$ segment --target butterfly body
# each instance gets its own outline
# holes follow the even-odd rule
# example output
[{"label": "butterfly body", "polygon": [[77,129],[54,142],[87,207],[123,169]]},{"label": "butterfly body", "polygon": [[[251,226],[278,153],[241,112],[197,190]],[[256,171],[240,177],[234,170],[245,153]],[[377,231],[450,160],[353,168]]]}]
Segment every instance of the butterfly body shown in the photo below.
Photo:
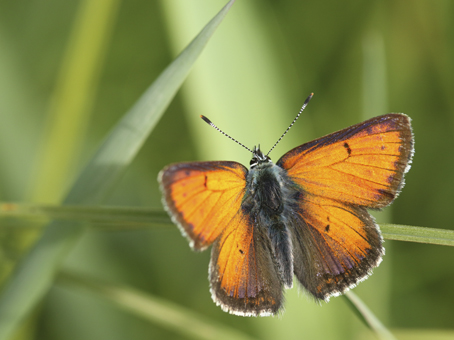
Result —
[{"label": "butterfly body", "polygon": [[249,171],[239,163],[227,161],[180,163],[163,168],[159,176],[164,206],[195,250],[203,250],[212,244],[209,270],[210,290],[214,301],[226,311],[243,316],[272,315],[283,309],[283,288],[291,288],[294,276],[308,294],[316,300],[328,301],[330,297],[341,294],[369,276],[373,268],[378,267],[384,253],[379,227],[366,209],[378,209],[389,205],[397,196],[404,183],[404,174],[408,171],[413,153],[413,137],[409,118],[403,114],[388,114],[368,120],[294,148],[282,156],[275,164],[257,148],[253,149]]},{"label": "butterfly body", "polygon": [[250,216],[253,227],[263,229],[265,242],[274,258],[274,265],[283,285],[287,288],[291,288],[293,283],[293,254],[291,236],[288,226],[292,224],[294,212],[301,192],[286,174],[285,170],[273,163],[268,157],[261,162],[255,163],[254,161],[261,152],[259,148],[254,150],[254,154],[251,162],[253,163],[246,177],[246,188],[241,208],[246,216]]}]

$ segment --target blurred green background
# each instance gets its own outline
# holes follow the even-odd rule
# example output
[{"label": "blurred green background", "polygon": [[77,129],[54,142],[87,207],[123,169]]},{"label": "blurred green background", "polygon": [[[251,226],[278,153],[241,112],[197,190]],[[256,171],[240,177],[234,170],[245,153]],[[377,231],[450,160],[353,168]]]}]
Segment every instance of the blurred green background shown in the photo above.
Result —
[{"label": "blurred green background", "polygon": [[[111,206],[161,208],[157,179],[158,171],[168,163],[193,160],[234,160],[248,165],[250,154],[206,125],[198,116],[203,113],[222,129],[250,147],[259,143],[267,151],[289,125],[310,92],[316,94],[301,118],[270,156],[275,160],[292,147],[371,117],[389,112],[404,112],[413,119],[416,151],[411,171],[406,176],[406,187],[392,207],[376,215],[379,222],[452,229],[454,194],[454,3],[450,1],[332,1],[253,0],[236,2],[213,36],[185,84],[106,204]],[[20,0],[14,1],[0,0],[0,201],[58,204],[103,138],[157,76],[223,6],[226,0],[96,1]],[[224,313],[211,301],[207,276],[210,251],[194,254],[175,226],[150,229],[88,231],[63,263],[66,269],[105,281],[124,284],[173,302],[206,317],[260,339],[360,339],[375,338],[339,297],[320,307],[309,300],[295,288],[286,292],[286,312],[279,318],[242,318]],[[449,338],[444,331],[454,329],[454,249],[447,247],[386,240],[386,257],[373,276],[353,290],[400,339]],[[15,337],[19,339],[176,339],[182,336],[123,311],[87,291],[57,283]],[[3,284],[40,230],[37,221],[0,221],[0,279]],[[91,18],[82,42],[74,38],[82,18]],[[74,70],[64,65],[78,65]],[[69,77],[74,82],[66,88]]]}]

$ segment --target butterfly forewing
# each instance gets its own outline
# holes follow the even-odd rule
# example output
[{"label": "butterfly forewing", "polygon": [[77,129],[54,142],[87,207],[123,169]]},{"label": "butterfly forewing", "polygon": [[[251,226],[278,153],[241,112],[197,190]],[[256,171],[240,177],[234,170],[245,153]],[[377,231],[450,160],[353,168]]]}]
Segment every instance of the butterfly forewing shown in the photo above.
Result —
[{"label": "butterfly forewing", "polygon": [[413,140],[409,118],[402,114],[387,114],[369,120],[302,145],[286,153],[276,164],[288,171],[288,175],[306,192],[316,195],[370,208],[381,208],[390,204],[397,195],[403,184],[403,177],[409,166],[413,152]]},{"label": "butterfly forewing", "polygon": [[191,245],[194,249],[201,250],[213,243],[240,209],[246,183],[245,178],[247,169],[239,163],[233,162],[194,162],[192,163],[182,163],[171,165],[162,170],[159,177],[163,194],[163,202],[174,222],[178,224],[183,233],[190,239]]}]

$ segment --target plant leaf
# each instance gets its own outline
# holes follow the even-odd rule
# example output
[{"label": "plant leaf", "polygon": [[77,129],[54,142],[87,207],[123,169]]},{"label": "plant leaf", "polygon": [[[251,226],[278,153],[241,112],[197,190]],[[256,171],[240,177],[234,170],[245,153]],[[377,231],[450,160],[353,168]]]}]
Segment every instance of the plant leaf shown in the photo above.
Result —
[{"label": "plant leaf", "polygon": [[[167,67],[111,132],[78,178],[64,201],[65,204],[99,204],[110,192],[118,181],[121,175],[137,153],[141,146],[160,118],[188,74],[192,66],[213,33],[235,1],[231,0],[203,29],[181,54]],[[7,340],[19,323],[28,314],[47,291],[61,262],[85,229],[85,224],[77,221],[64,221],[58,220],[51,223],[46,227],[42,236],[16,268],[2,292],[0,299],[0,339]]]}]

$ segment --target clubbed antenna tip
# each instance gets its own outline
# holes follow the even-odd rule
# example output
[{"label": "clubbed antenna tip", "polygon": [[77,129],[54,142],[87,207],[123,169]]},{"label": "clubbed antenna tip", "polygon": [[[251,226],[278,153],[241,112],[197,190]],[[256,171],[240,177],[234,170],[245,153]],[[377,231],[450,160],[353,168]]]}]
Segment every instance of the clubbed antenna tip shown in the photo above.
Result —
[{"label": "clubbed antenna tip", "polygon": [[213,126],[213,123],[206,117],[202,115],[200,115],[200,119],[201,118],[208,124],[212,126]]}]

